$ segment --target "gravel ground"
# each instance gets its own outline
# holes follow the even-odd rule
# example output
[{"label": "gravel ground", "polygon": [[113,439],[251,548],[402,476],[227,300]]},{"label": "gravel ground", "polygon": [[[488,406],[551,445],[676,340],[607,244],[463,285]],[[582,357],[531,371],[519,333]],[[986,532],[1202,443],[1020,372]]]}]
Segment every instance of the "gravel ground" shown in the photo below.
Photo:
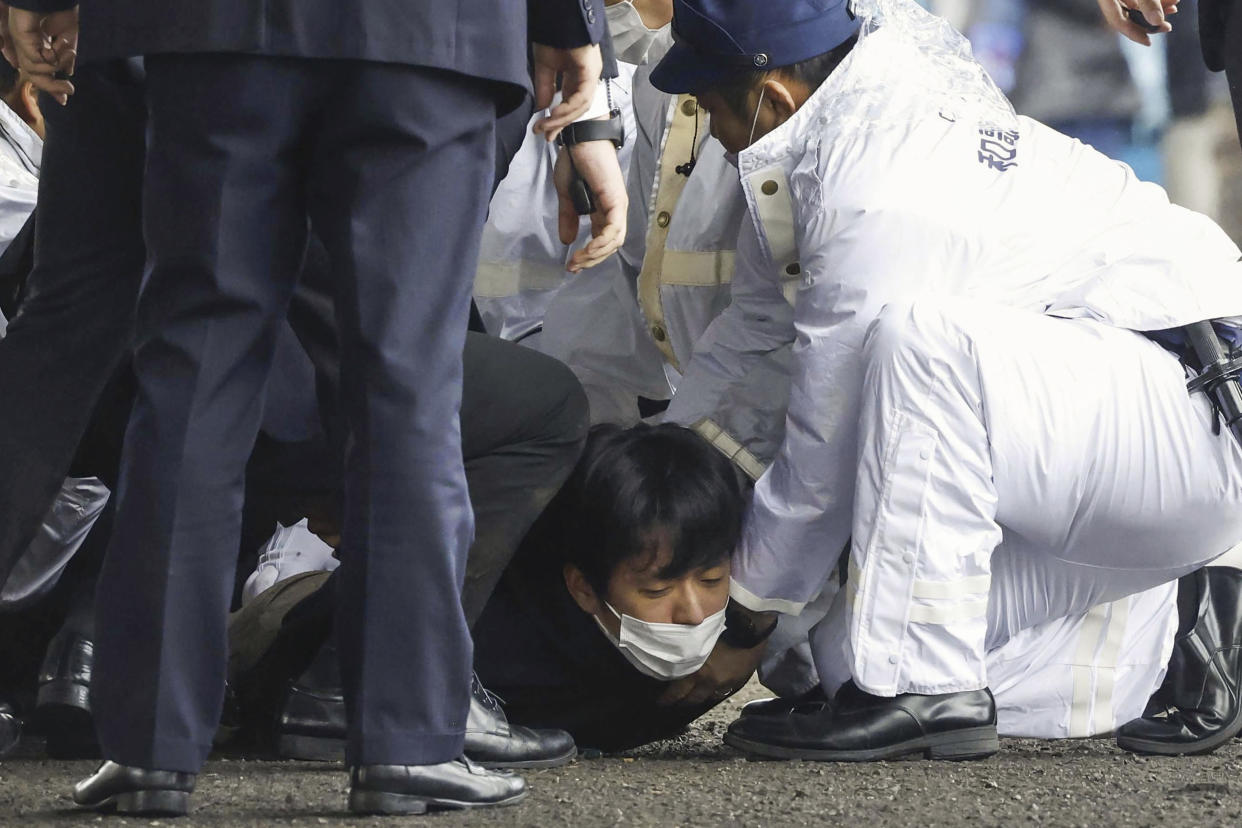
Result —
[{"label": "gravel ground", "polygon": [[[400,819],[344,818],[346,776],[335,767],[305,763],[213,760],[200,778],[190,818],[174,821],[177,826],[238,826],[352,824],[574,826],[690,826],[901,825],[1011,825],[1019,823],[1074,826],[1131,825],[1242,825],[1242,739],[1206,757],[1162,759],[1136,757],[1122,752],[1106,739],[1051,742],[1002,740],[1002,754],[981,762],[945,763],[916,760],[867,764],[749,761],[720,743],[720,734],[744,701],[767,694],[754,684],[677,739],[620,756],[582,758],[563,768],[527,773],[532,795],[518,807]],[[31,749],[24,756],[0,763],[0,825],[42,826],[105,823],[105,818],[71,810],[65,794],[73,782],[93,770],[93,763],[44,761]],[[171,820],[106,819],[108,825],[158,825]]]}]

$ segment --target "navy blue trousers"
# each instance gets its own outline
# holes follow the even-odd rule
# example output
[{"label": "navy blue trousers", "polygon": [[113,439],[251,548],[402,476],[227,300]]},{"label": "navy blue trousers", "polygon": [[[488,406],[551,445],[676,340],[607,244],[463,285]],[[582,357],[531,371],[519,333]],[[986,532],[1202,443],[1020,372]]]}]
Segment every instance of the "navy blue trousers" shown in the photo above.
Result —
[{"label": "navy blue trousers", "polygon": [[[27,280],[25,297],[0,346],[0,525],[0,583],[34,537],[67,472],[103,392],[129,345],[145,250],[136,226],[140,208],[145,109],[141,92],[141,67],[133,62],[115,61],[83,66],[74,77],[77,93],[65,108],[42,96],[47,129],[40,180],[34,244],[34,269]],[[126,416],[127,408],[106,395],[107,419]]]},{"label": "navy blue trousers", "polygon": [[262,417],[263,389],[311,224],[332,258],[342,359],[342,395],[348,430],[338,637],[351,727],[346,756],[350,764],[441,762],[461,755],[472,651],[459,597],[473,526],[462,464],[459,421],[463,343],[478,243],[493,172],[494,91],[488,84],[451,73],[393,65],[229,55],[149,57],[147,64],[148,123],[144,207],[148,274],[138,308],[134,365],[138,392],[125,439],[116,524],[98,589],[96,667],[92,698],[103,755],[123,764],[195,772],[206,758],[221,709],[226,655],[226,624],[240,524],[244,467]]}]

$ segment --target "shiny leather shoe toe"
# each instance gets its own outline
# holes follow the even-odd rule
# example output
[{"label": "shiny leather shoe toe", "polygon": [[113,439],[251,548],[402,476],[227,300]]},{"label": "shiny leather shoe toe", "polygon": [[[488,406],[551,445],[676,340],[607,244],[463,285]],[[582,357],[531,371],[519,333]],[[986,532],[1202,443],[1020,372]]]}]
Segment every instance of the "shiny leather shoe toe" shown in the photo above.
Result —
[{"label": "shiny leather shoe toe", "polygon": [[983,758],[999,751],[994,699],[987,689],[939,695],[905,694],[889,698],[867,694],[851,682],[843,686],[830,704],[804,711],[795,710],[784,716],[748,716],[732,722],[724,738],[726,744],[756,755],[773,758],[830,761],[878,761],[918,753],[933,759],[959,760]]},{"label": "shiny leather shoe toe", "polygon": [[155,816],[181,816],[188,812],[190,795],[195,788],[196,774],[145,769],[126,766],[106,760],[92,776],[75,785],[72,796],[75,803],[82,807],[128,814]]},{"label": "shiny leather shoe toe", "polygon": [[366,765],[352,768],[348,810],[356,814],[421,814],[427,811],[500,806],[514,804],[526,797],[528,790],[525,780],[511,772],[486,769],[462,757],[454,761],[432,765]]},{"label": "shiny leather shoe toe", "polygon": [[1242,570],[1221,566],[1208,566],[1184,577],[1178,588],[1191,584],[1199,597],[1192,628],[1176,638],[1164,681],[1149,702],[1148,714],[1119,727],[1115,738],[1119,747],[1136,753],[1160,755],[1187,755],[1209,753],[1242,733]]},{"label": "shiny leather shoe toe", "polygon": [[15,748],[20,741],[22,729],[22,721],[17,715],[13,707],[7,703],[0,702],[0,757],[5,756]]},{"label": "shiny leather shoe toe", "polygon": [[566,731],[555,729],[535,729],[509,723],[495,696],[487,691],[475,675],[472,680],[472,691],[466,731],[464,753],[470,760],[489,768],[545,768],[562,766],[576,757],[577,749],[572,736]]},{"label": "shiny leather shoe toe", "polygon": [[810,690],[798,696],[776,697],[751,701],[744,705],[739,715],[743,717],[752,716],[783,716],[798,710],[802,712],[812,712],[830,703],[821,685],[817,685]]}]

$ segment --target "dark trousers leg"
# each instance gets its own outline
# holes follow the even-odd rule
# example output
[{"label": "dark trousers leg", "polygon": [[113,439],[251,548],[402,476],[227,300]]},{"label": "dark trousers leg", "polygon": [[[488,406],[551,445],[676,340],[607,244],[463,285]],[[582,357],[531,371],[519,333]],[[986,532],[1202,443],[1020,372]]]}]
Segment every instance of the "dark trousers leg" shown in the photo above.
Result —
[{"label": "dark trousers leg", "polygon": [[1225,70],[1240,137],[1242,137],[1242,1],[1233,0],[1228,11],[1228,18],[1226,26],[1224,55],[1225,59]]},{"label": "dark trousers leg", "polygon": [[470,525],[456,424],[469,280],[444,278],[464,261],[472,270],[491,171],[492,104],[485,88],[453,76],[388,66],[202,55],[148,60],[150,114],[146,225],[152,275],[140,305],[135,370],[139,391],[126,440],[115,533],[101,579],[95,696],[104,755],[127,764],[195,771],[205,757],[220,709],[224,664],[224,628],[238,528],[242,469],[258,426],[263,382],[304,242],[306,205],[325,241],[338,282],[350,448],[346,466],[342,647],[352,715],[351,762],[439,762],[460,753],[468,691],[470,647],[458,595]]},{"label": "dark trousers leg", "polygon": [[459,416],[462,388],[462,356],[473,272],[492,173],[494,106],[488,85],[449,73],[365,64],[342,76],[336,98],[351,101],[351,112],[328,111],[315,147],[309,196],[312,221],[333,263],[341,341],[343,398],[348,432],[337,633],[350,729],[345,755],[349,764],[442,762],[461,754],[468,703],[472,649],[459,598],[473,523],[463,468]]},{"label": "dark trousers leg", "polygon": [[24,302],[0,344],[0,524],[0,582],[6,576],[12,561],[28,546],[66,474],[99,397],[129,343],[144,257],[140,225],[141,185],[145,109],[140,78],[130,64],[119,62],[83,66],[75,76],[76,93],[66,108],[49,102],[43,109],[47,123],[36,224],[35,263]]},{"label": "dark trousers leg", "polygon": [[134,360],[137,393],[125,440],[114,531],[100,577],[97,599],[96,665],[91,697],[103,756],[128,765],[196,772],[209,751],[222,704],[226,650],[225,627],[237,552],[244,467],[259,425],[266,374],[305,243],[306,227],[296,135],[310,101],[309,83],[293,62],[267,61],[271,73],[257,79],[236,67],[245,60],[219,57],[147,59],[149,118],[144,221],[150,273],[139,303]]},{"label": "dark trousers leg", "polygon": [[462,600],[468,623],[473,626],[523,537],[572,470],[586,437],[589,419],[586,397],[571,371],[556,360],[510,342],[469,333],[464,357],[465,377],[461,416],[466,475],[477,528],[468,556]]}]

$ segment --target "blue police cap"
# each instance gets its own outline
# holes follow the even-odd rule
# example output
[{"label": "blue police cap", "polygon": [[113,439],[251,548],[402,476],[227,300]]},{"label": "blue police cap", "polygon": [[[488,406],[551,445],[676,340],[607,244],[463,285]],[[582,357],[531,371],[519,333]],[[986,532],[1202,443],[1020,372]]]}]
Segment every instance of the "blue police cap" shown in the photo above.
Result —
[{"label": "blue police cap", "polygon": [[740,72],[788,66],[827,52],[846,41],[858,31],[859,24],[848,7],[848,0],[674,0],[673,34],[675,43],[652,72],[650,79],[655,88],[673,94],[704,91]]}]

